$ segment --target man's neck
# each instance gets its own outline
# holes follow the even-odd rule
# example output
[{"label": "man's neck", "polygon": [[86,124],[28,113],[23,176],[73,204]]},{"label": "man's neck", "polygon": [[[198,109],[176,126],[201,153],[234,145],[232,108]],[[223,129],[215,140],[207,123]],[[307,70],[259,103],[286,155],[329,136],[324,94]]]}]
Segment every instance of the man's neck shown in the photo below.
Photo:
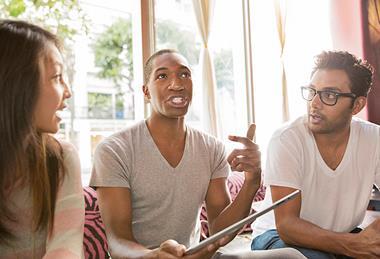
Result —
[{"label": "man's neck", "polygon": [[184,122],[184,118],[177,118],[173,119],[164,117],[152,116],[148,118],[146,123],[154,142],[162,155],[170,165],[174,168],[179,164],[183,156],[185,148],[186,136],[186,128]]},{"label": "man's neck", "polygon": [[318,146],[319,147],[326,147],[330,149],[338,148],[348,143],[350,132],[350,126],[346,127],[341,131],[340,132],[326,133],[325,134],[319,133],[313,133],[313,135]]},{"label": "man's neck", "polygon": [[184,140],[186,132],[186,127],[184,122],[184,118],[173,118],[175,119],[163,117],[152,116],[147,119],[146,123],[149,130],[152,136],[155,141],[163,141],[174,142]]},{"label": "man's neck", "polygon": [[345,153],[349,139],[350,132],[350,128],[348,127],[338,133],[323,134],[319,134],[313,133],[316,143],[318,149],[321,156],[325,162],[328,167],[334,170],[339,166],[343,159]]}]

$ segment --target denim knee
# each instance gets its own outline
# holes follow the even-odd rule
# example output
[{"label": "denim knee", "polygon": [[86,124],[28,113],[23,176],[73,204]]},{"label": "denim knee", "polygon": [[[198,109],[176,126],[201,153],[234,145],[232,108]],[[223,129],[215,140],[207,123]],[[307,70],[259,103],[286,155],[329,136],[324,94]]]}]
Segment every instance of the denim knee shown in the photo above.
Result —
[{"label": "denim knee", "polygon": [[265,250],[288,247],[287,246],[280,238],[278,234],[276,229],[271,229],[253,239],[251,245],[251,250]]},{"label": "denim knee", "polygon": [[324,252],[312,249],[298,247],[296,246],[289,246],[283,242],[278,233],[276,229],[271,229],[258,236],[252,240],[251,246],[251,250],[267,250],[280,248],[291,247],[300,251],[303,255],[309,259],[330,259],[335,257],[331,254]]}]

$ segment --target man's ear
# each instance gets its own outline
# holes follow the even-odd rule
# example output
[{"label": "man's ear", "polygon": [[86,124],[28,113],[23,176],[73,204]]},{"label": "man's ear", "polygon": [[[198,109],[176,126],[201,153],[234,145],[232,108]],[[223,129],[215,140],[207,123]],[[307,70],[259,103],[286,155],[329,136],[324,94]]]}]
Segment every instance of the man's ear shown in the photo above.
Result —
[{"label": "man's ear", "polygon": [[367,98],[363,96],[360,96],[356,98],[354,102],[352,111],[352,115],[356,115],[358,113],[364,108],[366,104]]},{"label": "man's ear", "polygon": [[142,88],[144,94],[144,98],[146,102],[149,102],[150,98],[151,98],[150,95],[148,87],[145,85],[143,85]]}]

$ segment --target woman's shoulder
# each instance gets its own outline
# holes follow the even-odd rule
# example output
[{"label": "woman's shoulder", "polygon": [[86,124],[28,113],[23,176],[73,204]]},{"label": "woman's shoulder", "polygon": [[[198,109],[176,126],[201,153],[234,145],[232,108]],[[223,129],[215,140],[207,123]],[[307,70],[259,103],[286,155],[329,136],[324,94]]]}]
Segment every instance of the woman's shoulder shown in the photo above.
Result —
[{"label": "woman's shoulder", "polygon": [[62,148],[62,150],[64,153],[77,152],[77,151],[74,145],[71,143],[65,140],[57,140],[60,145]]},{"label": "woman's shoulder", "polygon": [[65,169],[64,179],[65,185],[64,183],[65,188],[67,188],[71,190],[74,189],[78,189],[75,187],[81,186],[81,169],[79,157],[77,150],[73,144],[63,140],[59,140],[59,144],[61,145],[63,154],[63,165]]},{"label": "woman's shoulder", "polygon": [[58,140],[59,143],[62,149],[63,158],[63,162],[66,168],[70,170],[71,171],[70,169],[76,169],[80,168],[80,164],[79,157],[77,150],[73,144],[64,140]]},{"label": "woman's shoulder", "polygon": [[69,159],[75,159],[78,157],[78,153],[76,147],[71,143],[65,140],[58,140],[58,142],[60,145],[62,149],[62,152],[64,160]]}]

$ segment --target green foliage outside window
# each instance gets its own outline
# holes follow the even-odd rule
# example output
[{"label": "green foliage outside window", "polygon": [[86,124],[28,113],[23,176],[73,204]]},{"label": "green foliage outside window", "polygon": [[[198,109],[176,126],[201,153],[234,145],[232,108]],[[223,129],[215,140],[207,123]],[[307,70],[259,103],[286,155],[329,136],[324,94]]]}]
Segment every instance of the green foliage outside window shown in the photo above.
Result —
[{"label": "green foliage outside window", "polygon": [[131,83],[133,79],[133,67],[132,32],[132,25],[130,20],[122,19],[120,18],[107,28],[104,32],[99,35],[92,46],[95,54],[95,65],[100,68],[98,75],[101,78],[109,79],[113,81],[115,85],[119,87],[125,84],[131,87]]},{"label": "green foliage outside window", "polygon": [[159,20],[156,27],[157,39],[156,44],[158,49],[166,48],[170,48],[178,50],[185,57],[186,57],[190,64],[194,65],[198,64],[198,61],[200,53],[201,45],[195,41],[195,37],[194,32],[189,30],[183,29],[178,25],[172,21],[168,20]]},{"label": "green foliage outside window", "polygon": [[32,22],[48,29],[57,34],[60,39],[66,44],[72,43],[75,35],[80,32],[88,33],[88,27],[89,21],[86,15],[80,6],[78,0],[0,0],[0,19],[20,19]]},{"label": "green foliage outside window", "polygon": [[216,77],[217,83],[217,87],[218,89],[222,88],[226,88],[230,93],[233,97],[234,92],[233,85],[234,87],[233,72],[233,58],[232,49],[222,49],[215,54],[214,63]]},{"label": "green foliage outside window", "polygon": [[[90,22],[85,13],[80,6],[78,0],[0,0],[0,19],[14,19],[28,21],[43,27],[57,35],[64,45],[64,57],[67,77],[70,85],[71,85],[74,77],[75,57],[73,51],[74,39],[77,34],[82,33],[87,34]],[[75,95],[73,97],[68,101],[70,102],[69,106],[72,116],[70,116],[70,134],[72,141],[75,137],[73,130],[73,123],[75,111],[74,101]]]}]

